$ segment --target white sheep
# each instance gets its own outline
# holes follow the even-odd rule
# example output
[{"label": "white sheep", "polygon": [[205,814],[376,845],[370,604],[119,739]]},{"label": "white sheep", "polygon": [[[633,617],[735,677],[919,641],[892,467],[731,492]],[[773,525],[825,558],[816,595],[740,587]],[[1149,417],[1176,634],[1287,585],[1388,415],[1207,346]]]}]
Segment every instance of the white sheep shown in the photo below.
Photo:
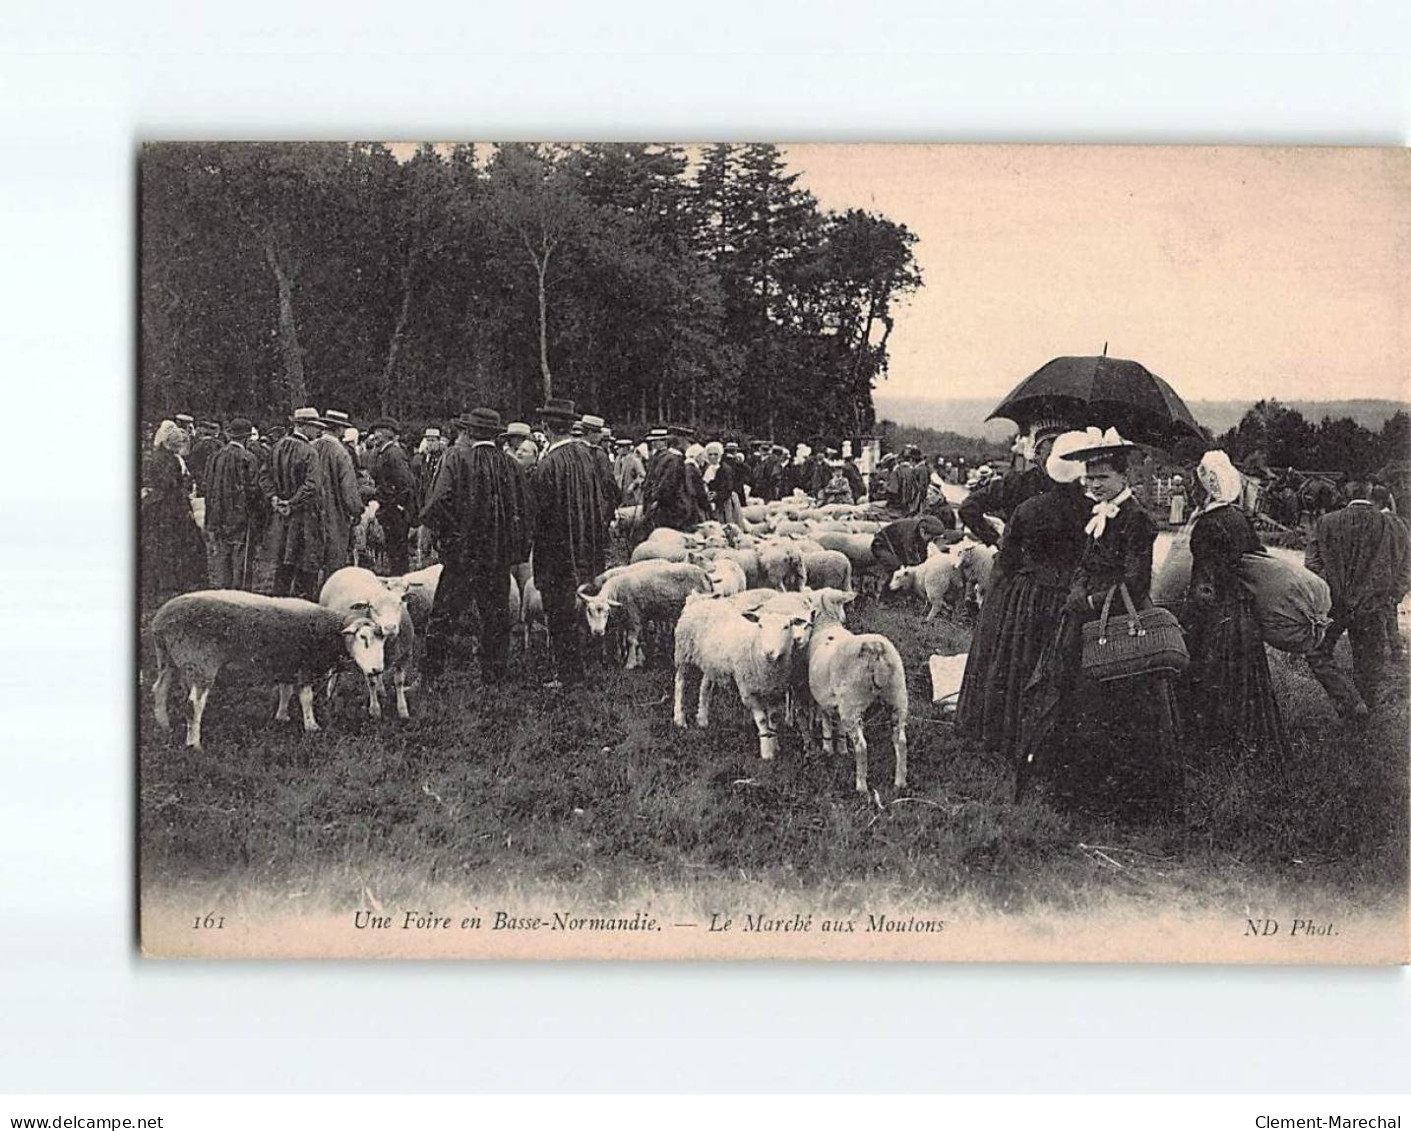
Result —
[{"label": "white sheep", "polygon": [[959,558],[932,543],[928,547],[928,559],[919,566],[902,566],[895,571],[889,583],[889,589],[894,592],[915,593],[924,597],[928,603],[924,620],[930,621],[944,609],[953,610],[963,597],[964,585]]},{"label": "white sheep", "polygon": [[385,665],[385,637],[373,620],[360,614],[349,616],[299,598],[276,598],[242,591],[210,590],[180,595],[163,604],[150,625],[159,670],[153,689],[155,718],[162,729],[171,729],[167,701],[174,674],[179,672],[188,690],[191,712],[187,725],[186,745],[201,747],[201,722],[209,692],[221,668],[233,663],[251,666],[280,687],[276,720],[287,721],[289,702],[297,686],[306,733],[320,730],[314,714],[314,685],[349,656],[367,678],[379,676]]},{"label": "white sheep", "polygon": [[652,622],[673,622],[680,614],[690,594],[710,592],[710,582],[704,569],[689,563],[650,560],[606,571],[593,582],[579,587],[577,596],[584,609],[590,632],[595,636],[604,637],[612,611],[619,608],[628,620],[626,668],[637,668],[645,663],[645,652],[641,640],[643,626]]},{"label": "white sheep", "polygon": [[405,592],[405,603],[414,625],[419,632],[424,632],[430,617],[443,568],[440,562],[392,579],[388,579],[389,589],[395,581]]},{"label": "white sheep", "polygon": [[758,548],[762,576],[768,585],[781,590],[801,590],[807,583],[807,574],[802,550],[795,543],[785,540],[769,540],[760,544]]},{"label": "white sheep", "polygon": [[950,550],[958,560],[961,579],[966,598],[973,598],[976,608],[981,607],[990,587],[994,563],[999,549],[967,538],[955,544]]},{"label": "white sheep", "polygon": [[744,570],[738,561],[733,558],[721,556],[712,561],[706,572],[711,592],[717,595],[726,597],[735,595],[748,589],[748,581]]},{"label": "white sheep", "polygon": [[[361,615],[370,618],[382,633],[386,643],[386,667],[392,671],[397,716],[404,720],[410,717],[406,696],[408,676],[415,666],[417,637],[412,615],[406,605],[408,591],[403,577],[384,579],[361,567],[351,566],[334,571],[324,584],[319,595],[319,604],[343,615]],[[366,679],[369,717],[380,718],[382,713],[380,695],[385,690],[382,671]],[[327,694],[331,699],[336,685],[336,672],[328,681]]]},{"label": "white sheep", "polygon": [[682,562],[687,560],[687,556],[691,551],[701,549],[704,541],[698,536],[666,527],[658,527],[641,543],[634,548],[630,559],[632,563],[655,559]]},{"label": "white sheep", "polygon": [[772,760],[777,751],[776,711],[788,691],[795,651],[806,647],[813,616],[766,611],[740,612],[727,600],[694,594],[688,598],[676,627],[673,725],[685,728],[684,699],[688,674],[693,668],[701,673],[696,720],[700,728],[709,725],[709,699],[712,683],[733,680],[744,704],[751,712],[759,738],[761,759]]},{"label": "white sheep", "polygon": [[908,705],[905,671],[896,646],[882,634],[854,634],[844,626],[845,607],[856,595],[833,589],[818,589],[819,608],[808,647],[808,682],[810,695],[818,710],[826,746],[841,754],[851,742],[855,759],[855,789],[867,794],[868,751],[862,721],[870,706],[880,701],[889,711],[895,759],[894,787],[906,786],[907,764],[906,720]]}]

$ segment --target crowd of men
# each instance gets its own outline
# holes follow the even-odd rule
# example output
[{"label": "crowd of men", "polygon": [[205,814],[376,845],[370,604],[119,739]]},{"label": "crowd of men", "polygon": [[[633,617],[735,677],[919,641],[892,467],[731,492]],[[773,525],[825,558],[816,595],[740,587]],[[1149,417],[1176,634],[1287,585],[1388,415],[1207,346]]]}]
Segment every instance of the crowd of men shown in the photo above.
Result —
[{"label": "crowd of men", "polygon": [[638,440],[615,436],[602,417],[577,412],[572,401],[554,398],[536,411],[537,428],[520,421],[503,423],[499,413],[483,406],[454,419],[446,430],[428,426],[408,453],[399,421],[385,416],[359,429],[345,411],[300,406],[285,425],[263,434],[246,418],[199,422],[181,413],[155,428],[143,470],[143,597],[150,608],[176,593],[200,587],[254,589],[259,560],[271,567],[273,594],[315,600],[326,577],[352,562],[369,502],[376,501],[388,575],[402,575],[436,557],[444,567],[426,635],[424,669],[434,676],[457,651],[467,612],[478,614],[482,672],[491,682],[503,675],[511,624],[508,578],[532,578],[543,600],[559,681],[580,680],[583,668],[573,624],[577,589],[605,569],[611,522],[619,509],[638,537],[661,525],[683,530],[709,519],[737,523],[748,498],[773,500],[801,492],[821,503],[851,503],[867,498],[895,519],[923,517],[952,529],[956,525],[933,470],[914,446],[884,457],[866,480],[850,450],[826,442],[789,448],[769,441],[697,440],[689,426],[659,424]]}]

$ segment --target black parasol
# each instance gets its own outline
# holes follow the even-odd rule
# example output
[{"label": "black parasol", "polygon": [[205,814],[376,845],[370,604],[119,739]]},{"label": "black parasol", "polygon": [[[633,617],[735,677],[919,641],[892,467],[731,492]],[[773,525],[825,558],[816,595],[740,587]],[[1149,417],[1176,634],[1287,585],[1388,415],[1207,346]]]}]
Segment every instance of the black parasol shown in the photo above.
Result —
[{"label": "black parasol", "polygon": [[1136,361],[1104,356],[1059,357],[1050,361],[1018,385],[988,417],[1013,420],[1023,431],[1040,420],[1059,419],[1075,427],[1115,427],[1126,439],[1162,447],[1186,436],[1203,439],[1204,435],[1189,409],[1169,384]]}]

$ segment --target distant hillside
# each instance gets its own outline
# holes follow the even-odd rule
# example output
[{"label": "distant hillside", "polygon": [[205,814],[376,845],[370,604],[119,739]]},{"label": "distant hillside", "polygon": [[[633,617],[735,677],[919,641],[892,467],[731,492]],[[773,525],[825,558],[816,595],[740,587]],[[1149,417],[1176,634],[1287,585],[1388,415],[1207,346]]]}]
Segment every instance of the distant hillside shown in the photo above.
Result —
[{"label": "distant hillside", "polygon": [[[985,422],[985,418],[998,402],[996,398],[949,398],[931,399],[891,395],[879,389],[874,395],[877,417],[903,424],[930,428],[998,441],[1013,433],[1013,425],[1006,421]],[[1386,419],[1400,409],[1411,409],[1407,403],[1378,399],[1351,399],[1322,401],[1291,400],[1284,403],[1298,411],[1311,422],[1316,423],[1326,416],[1334,418],[1348,417],[1374,431],[1379,430]],[[1237,425],[1254,401],[1212,401],[1187,401],[1195,418],[1217,436]]]}]

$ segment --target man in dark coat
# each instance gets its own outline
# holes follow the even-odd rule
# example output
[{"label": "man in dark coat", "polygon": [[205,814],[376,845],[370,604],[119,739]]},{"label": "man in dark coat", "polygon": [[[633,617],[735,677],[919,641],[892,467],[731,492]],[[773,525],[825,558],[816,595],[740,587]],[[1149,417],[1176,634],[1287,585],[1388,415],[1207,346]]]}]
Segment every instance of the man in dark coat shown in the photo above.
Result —
[{"label": "man in dark coat", "polygon": [[269,538],[270,553],[275,566],[274,592],[276,596],[297,596],[312,600],[317,598],[318,575],[324,556],[323,529],[319,512],[318,485],[312,440],[323,434],[324,427],[315,407],[295,409],[290,432],[276,443],[261,477],[261,488],[273,507]]},{"label": "man in dark coat", "polygon": [[394,575],[405,574],[409,568],[408,536],[412,522],[417,514],[417,487],[405,452],[397,438],[401,427],[393,418],[381,418],[373,425],[370,446],[370,470],[376,489],[375,497],[379,503],[378,518],[386,538],[388,572]]},{"label": "man in dark coat", "polygon": [[842,458],[842,471],[851,489],[854,501],[861,500],[866,493],[866,487],[861,473],[856,464],[855,456],[850,454]]},{"label": "man in dark coat", "polygon": [[932,515],[920,515],[890,522],[877,533],[872,542],[872,551],[877,563],[890,573],[902,566],[917,566],[926,560],[928,546],[939,538],[943,543],[952,531],[945,523]]},{"label": "man in dark coat", "polygon": [[684,454],[684,438],[673,435],[658,452],[654,452],[649,463],[643,489],[643,518],[648,530],[660,527],[686,530],[705,517],[698,513],[698,497],[693,488],[693,479],[700,482],[700,492],[704,494],[704,483],[700,479],[699,469],[687,461]]},{"label": "man in dark coat", "polygon": [[205,497],[208,493],[210,464],[216,453],[224,447],[221,437],[221,424],[215,421],[206,421],[199,425],[197,437],[192,443],[187,461],[188,469],[195,483],[197,494]]},{"label": "man in dark coat", "polygon": [[619,504],[621,496],[613,470],[611,457],[602,442],[605,432],[605,422],[602,417],[591,414],[584,414],[579,423],[582,427],[581,441],[588,447],[593,457],[605,493],[612,501],[614,511]]},{"label": "man in dark coat", "polygon": [[594,455],[588,447],[571,439],[568,432],[577,418],[571,401],[554,397],[538,412],[549,441],[547,451],[534,470],[530,485],[534,517],[534,576],[540,592],[552,643],[557,673],[551,687],[582,682],[583,670],[577,607],[577,587],[592,580],[604,570],[610,523],[614,514],[611,497],[605,490]]},{"label": "man in dark coat", "polygon": [[888,485],[889,509],[899,517],[918,516],[925,510],[929,485],[929,471],[916,445],[906,445],[900,459],[891,474]]},{"label": "man in dark coat", "polygon": [[957,509],[960,520],[976,539],[988,545],[999,545],[1000,534],[984,516],[992,515],[1004,521],[1026,500],[1045,493],[1055,485],[1044,468],[1055,438],[1068,427],[1055,421],[1043,424],[1034,432],[1034,455],[1032,466],[991,480],[987,485],[970,493]]},{"label": "man in dark coat", "polygon": [[341,434],[351,426],[347,413],[329,410],[322,417],[325,430],[312,444],[319,516],[323,534],[323,554],[320,569],[324,579],[352,562],[352,532],[364,506],[356,462]]},{"label": "man in dark coat", "polygon": [[250,581],[249,567],[252,539],[259,526],[265,498],[260,486],[260,460],[248,447],[252,442],[249,420],[238,418],[230,423],[231,440],[211,458],[207,473],[205,532],[208,544],[209,584],[214,589],[247,589]]},{"label": "man in dark coat", "polygon": [[505,673],[512,622],[508,605],[510,570],[528,559],[531,545],[529,509],[523,475],[513,459],[496,442],[503,429],[498,411],[480,407],[455,421],[459,434],[454,445],[445,453],[419,519],[436,536],[444,565],[426,630],[423,669],[432,679],[443,671],[451,639],[472,603],[479,609],[481,674],[485,683],[496,683]]},{"label": "man in dark coat", "polygon": [[[1319,647],[1308,656],[1309,666],[1343,718],[1363,718],[1384,696],[1385,661],[1388,649],[1387,624],[1396,604],[1411,587],[1411,539],[1406,526],[1394,516],[1378,509],[1370,500],[1370,485],[1358,482],[1347,485],[1351,500],[1346,507],[1318,518],[1305,553],[1306,567],[1329,583],[1332,621]],[[1335,660],[1336,644],[1345,631],[1352,648],[1353,672],[1351,681]]]}]

